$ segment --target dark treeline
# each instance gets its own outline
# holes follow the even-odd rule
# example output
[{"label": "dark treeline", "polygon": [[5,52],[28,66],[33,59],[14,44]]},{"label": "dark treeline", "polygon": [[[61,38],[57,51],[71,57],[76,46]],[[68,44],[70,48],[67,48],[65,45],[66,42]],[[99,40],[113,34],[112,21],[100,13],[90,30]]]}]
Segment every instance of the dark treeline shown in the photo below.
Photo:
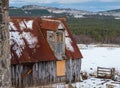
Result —
[{"label": "dark treeline", "polygon": [[39,15],[43,16],[46,15],[50,15],[50,13],[46,10],[41,10],[43,9],[37,10],[38,9],[30,10],[24,10],[20,8],[16,8],[18,9],[9,9],[9,15],[12,16],[41,16]]},{"label": "dark treeline", "polygon": [[15,9],[12,7],[10,7],[9,10],[9,16],[21,16],[22,17],[27,16],[31,17],[30,16],[38,17],[45,16],[60,17],[63,17],[68,15],[70,14],[64,13],[58,14],[52,13],[47,10],[43,9],[37,9],[25,10],[21,8],[15,8]]},{"label": "dark treeline", "polygon": [[76,18],[69,18],[67,19],[68,23],[67,21],[69,27],[74,35],[75,40],[76,38],[77,43],[88,43],[86,44],[93,43],[105,43],[120,44],[120,19],[116,19],[118,20],[111,18],[78,18],[80,19]]}]

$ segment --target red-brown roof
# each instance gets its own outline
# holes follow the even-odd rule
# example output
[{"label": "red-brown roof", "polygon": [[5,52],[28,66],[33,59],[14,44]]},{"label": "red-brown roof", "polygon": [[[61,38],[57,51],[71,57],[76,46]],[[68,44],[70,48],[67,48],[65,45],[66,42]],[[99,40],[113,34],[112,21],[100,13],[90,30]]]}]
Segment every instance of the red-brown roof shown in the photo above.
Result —
[{"label": "red-brown roof", "polygon": [[48,19],[42,19],[41,22],[42,20],[41,24],[42,22],[41,27],[43,29],[44,29],[56,31],[58,28],[59,24],[60,23],[54,20]]},{"label": "red-brown roof", "polygon": [[65,27],[66,33],[67,33],[66,38],[66,52],[65,52],[67,57],[70,58],[75,59],[82,58],[82,56],[73,38],[72,39],[72,35],[69,30],[67,26],[65,21],[56,19],[57,20],[51,19],[52,20],[37,18],[29,18],[11,17],[11,19],[9,23],[10,36],[11,54],[11,60],[12,64],[26,63],[33,62],[46,61],[57,60],[57,59],[51,49],[49,45],[45,36],[46,36],[46,30],[51,30],[56,31],[58,27],[60,21],[61,22],[62,22]]},{"label": "red-brown roof", "polygon": [[[69,29],[65,21],[63,20],[62,22],[64,25],[66,29],[67,34],[65,34],[65,35],[67,39],[71,39],[71,46],[73,47],[74,51],[70,51],[72,50],[67,49],[67,43],[66,46],[66,54],[68,57],[69,58],[77,59],[82,58],[82,55],[75,41],[72,36],[72,34]],[[69,47],[68,46],[68,48],[69,48]]]},{"label": "red-brown roof", "polygon": [[[40,31],[40,28],[38,23],[38,19],[22,18],[12,18],[9,24],[10,34],[11,54],[11,60],[12,64],[21,63],[32,62],[45,61],[52,60],[56,60],[56,59],[48,44],[48,43]],[[31,21],[33,21],[33,23],[29,23]],[[31,30],[30,28],[29,26],[31,26]],[[30,25],[32,24],[32,26]]]}]

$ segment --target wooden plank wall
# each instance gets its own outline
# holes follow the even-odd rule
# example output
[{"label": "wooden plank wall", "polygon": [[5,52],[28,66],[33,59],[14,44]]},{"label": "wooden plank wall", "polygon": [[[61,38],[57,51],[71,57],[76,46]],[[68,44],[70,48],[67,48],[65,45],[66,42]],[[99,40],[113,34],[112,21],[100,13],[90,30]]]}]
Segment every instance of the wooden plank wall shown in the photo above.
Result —
[{"label": "wooden plank wall", "polygon": [[66,69],[67,70],[66,73],[67,75],[66,80],[67,82],[71,81],[74,82],[81,81],[80,78],[81,62],[81,59],[76,59],[78,60],[71,60],[72,63],[70,65],[70,60],[67,60]]},{"label": "wooden plank wall", "polygon": [[12,76],[11,81],[12,79],[12,85],[17,88],[22,88],[30,86],[36,86],[50,84],[55,83],[59,83],[63,82],[66,83],[71,82],[75,82],[80,81],[80,75],[81,63],[81,59],[72,60],[72,58],[70,62],[70,60],[66,60],[66,75],[61,77],[56,75],[56,61],[44,62],[35,63],[32,65],[21,65],[23,64],[17,65],[12,65],[11,68],[11,72]]}]

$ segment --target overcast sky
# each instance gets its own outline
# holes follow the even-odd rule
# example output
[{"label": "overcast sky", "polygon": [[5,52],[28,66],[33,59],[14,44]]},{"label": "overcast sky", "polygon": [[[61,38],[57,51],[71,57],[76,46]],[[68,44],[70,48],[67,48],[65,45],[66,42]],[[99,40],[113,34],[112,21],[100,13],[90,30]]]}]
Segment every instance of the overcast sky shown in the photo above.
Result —
[{"label": "overcast sky", "polygon": [[24,5],[33,5],[48,6],[62,8],[71,8],[90,11],[96,12],[97,11],[101,11],[115,9],[120,9],[120,0],[9,0],[10,2],[10,6],[13,6],[20,7]]}]

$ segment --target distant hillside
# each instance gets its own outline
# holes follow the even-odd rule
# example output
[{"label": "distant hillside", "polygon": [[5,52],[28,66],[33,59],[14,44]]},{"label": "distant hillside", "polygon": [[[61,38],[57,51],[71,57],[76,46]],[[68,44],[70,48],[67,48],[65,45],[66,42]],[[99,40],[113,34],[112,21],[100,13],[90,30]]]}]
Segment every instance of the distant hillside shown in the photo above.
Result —
[{"label": "distant hillside", "polygon": [[25,9],[23,6],[22,8],[10,7],[9,10],[9,15],[12,16],[48,16],[52,14],[47,10],[45,9]]},{"label": "distant hillside", "polygon": [[44,17],[67,17],[68,25],[71,30],[72,34],[73,33],[75,40],[76,38],[77,43],[87,43],[85,44],[92,43],[109,43],[120,44],[120,9],[114,10],[112,10],[100,12],[95,13],[81,10],[71,9],[70,8],[64,9],[49,7],[40,6],[32,5],[28,5],[20,8],[12,7],[9,8],[9,12],[10,16],[27,16]]},{"label": "distant hillside", "polygon": [[10,17],[11,16],[16,16],[14,15],[21,16],[42,16],[57,17],[63,16],[70,17],[75,17],[80,18],[84,17],[84,15],[92,13],[91,12],[80,10],[67,8],[63,9],[51,7],[40,6],[34,5],[26,5],[20,8],[12,7],[9,8]]},{"label": "distant hillside", "polygon": [[97,12],[101,15],[114,16],[115,18],[119,18],[120,20],[120,9],[116,9],[114,10],[110,10],[101,12]]},{"label": "distant hillside", "polygon": [[67,8],[63,8],[49,7],[44,6],[32,5],[26,5],[20,8],[12,7],[11,6],[9,10],[10,16],[38,16],[53,17],[59,17],[63,16],[77,18],[105,18],[109,17],[107,18],[111,17],[109,18],[114,17],[116,19],[120,19],[120,9],[106,11],[98,12],[92,12],[81,10]]},{"label": "distant hillside", "polygon": [[26,10],[19,8],[15,9],[9,9],[9,15],[12,16],[42,16],[46,15],[47,16],[51,14],[46,10],[39,9],[41,10],[36,9],[32,10],[33,9],[29,10]]},{"label": "distant hillside", "polygon": [[113,10],[109,10],[105,12],[120,12],[120,9],[117,9]]}]

